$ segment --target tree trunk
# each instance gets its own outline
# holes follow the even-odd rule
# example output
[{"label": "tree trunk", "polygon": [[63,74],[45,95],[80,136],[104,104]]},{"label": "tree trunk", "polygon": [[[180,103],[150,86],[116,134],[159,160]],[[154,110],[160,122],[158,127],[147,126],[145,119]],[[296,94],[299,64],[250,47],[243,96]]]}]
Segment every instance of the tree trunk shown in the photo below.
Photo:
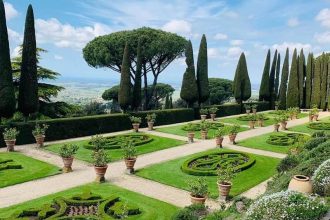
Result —
[{"label": "tree trunk", "polygon": [[147,106],[149,105],[148,94],[147,89],[148,85],[147,76],[146,66],[144,65],[143,67],[144,71],[144,75],[143,73],[144,79],[144,103],[143,110],[147,110]]}]

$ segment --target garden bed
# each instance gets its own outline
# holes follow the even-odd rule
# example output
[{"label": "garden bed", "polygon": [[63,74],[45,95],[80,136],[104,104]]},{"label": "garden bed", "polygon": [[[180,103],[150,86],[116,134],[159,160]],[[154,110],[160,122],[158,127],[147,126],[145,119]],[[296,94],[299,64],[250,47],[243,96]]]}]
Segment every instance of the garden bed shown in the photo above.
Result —
[{"label": "garden bed", "polygon": [[[304,124],[296,126],[289,128],[289,131],[300,132],[309,134],[313,134],[313,133],[318,131],[322,131],[323,130],[319,130],[313,129],[308,126],[311,123],[308,123]],[[318,121],[320,122],[313,122],[315,123],[324,122],[328,122],[330,123],[329,117],[325,117],[327,118],[324,118],[320,120]],[[329,130],[325,130],[323,131],[330,132]]]}]

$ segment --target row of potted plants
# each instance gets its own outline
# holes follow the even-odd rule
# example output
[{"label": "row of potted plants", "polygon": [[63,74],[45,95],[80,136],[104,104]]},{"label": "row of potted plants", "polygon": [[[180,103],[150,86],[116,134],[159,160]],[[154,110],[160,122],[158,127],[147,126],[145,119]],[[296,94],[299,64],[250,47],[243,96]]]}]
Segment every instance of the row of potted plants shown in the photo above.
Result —
[{"label": "row of potted plants", "polygon": [[215,121],[217,110],[218,112],[218,108],[214,107],[210,108],[204,108],[200,109],[200,112],[201,120],[206,120],[208,115],[209,113],[210,115],[210,117],[212,121]]},{"label": "row of potted plants", "polygon": [[[153,127],[156,120],[157,115],[154,113],[150,114],[146,114],[148,115],[144,118],[147,120],[148,128],[149,131],[153,130]],[[133,127],[133,131],[138,132],[139,130],[140,125],[142,121],[141,117],[131,116],[130,119]]]},{"label": "row of potted plants", "polygon": [[251,104],[253,105],[249,104],[244,104],[244,108],[245,108],[247,114],[250,114],[252,109],[252,113],[255,114],[257,113],[257,109],[258,105],[256,104]]},{"label": "row of potted plants", "polygon": [[264,121],[266,118],[267,117],[263,114],[261,113],[259,114],[254,114],[250,116],[251,118],[250,122],[249,120],[249,125],[250,129],[254,129],[257,122],[258,124],[258,126],[263,127],[264,125]]},{"label": "row of potted plants", "polygon": [[313,107],[309,112],[309,121],[312,122],[315,120],[316,121],[318,121],[319,114],[319,110],[317,106],[318,105],[313,105]]}]

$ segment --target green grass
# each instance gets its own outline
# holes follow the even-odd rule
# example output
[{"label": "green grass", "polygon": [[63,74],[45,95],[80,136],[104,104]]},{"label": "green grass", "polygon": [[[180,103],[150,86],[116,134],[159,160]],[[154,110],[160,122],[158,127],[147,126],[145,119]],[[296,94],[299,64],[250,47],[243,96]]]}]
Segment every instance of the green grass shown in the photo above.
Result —
[{"label": "green grass", "polygon": [[[323,131],[321,130],[317,130],[308,128],[307,125],[310,123],[305,123],[307,124],[304,124],[292,127],[288,129],[289,131],[300,132],[310,134],[314,134],[312,133],[319,131]],[[326,122],[326,121],[330,123],[329,118],[330,120],[330,117],[325,117],[327,118],[324,118],[318,121]]]},{"label": "green grass", "polygon": [[[184,161],[196,155],[202,155],[208,152],[210,153],[218,151],[229,151],[227,150],[219,149],[215,149],[193,155],[188,156],[173,160],[164,163],[153,165],[148,167],[137,171],[136,175],[152,180],[179,188],[183,189],[188,190],[188,185],[187,181],[189,180],[199,178],[196,176],[190,175],[185,173],[181,171],[181,166]],[[256,163],[252,167],[248,169],[238,173],[236,177],[233,180],[233,186],[230,195],[235,196],[253,187],[272,176],[276,173],[276,167],[280,160],[280,159],[256,155],[248,154],[252,157],[256,159]],[[210,197],[214,198],[218,197],[217,180],[217,176],[209,176],[205,177],[209,187]]]},{"label": "green grass", "polygon": [[0,188],[12,185],[29,181],[49,176],[54,175],[60,173],[60,169],[57,167],[35,159],[26,156],[20,153],[14,152],[8,153],[0,153],[0,160],[4,160],[11,159],[16,163],[22,165],[23,169],[9,169],[0,171]]},{"label": "green grass", "polygon": [[[156,131],[167,133],[183,136],[187,136],[187,131],[186,131],[181,128],[185,125],[178,125],[176,126],[172,126],[160,128],[155,129],[158,130]],[[214,135],[216,130],[212,129],[211,128],[208,132],[208,138],[214,138]],[[199,131],[196,131],[195,134],[195,138],[200,139],[201,137],[201,135]],[[248,130],[249,129],[245,127],[241,127],[240,130],[240,132]],[[225,125],[225,127],[229,128],[231,126]]]},{"label": "green grass", "polygon": [[[74,188],[54,194],[39,198],[26,202],[6,208],[0,209],[0,218],[6,218],[10,217],[13,213],[35,207],[39,207],[44,204],[50,203],[53,199],[57,197],[62,196],[66,198],[77,194],[81,194],[84,190],[88,189],[95,193],[105,197],[109,196],[113,194],[117,195],[124,201],[128,202],[128,204],[139,207],[142,213],[138,215],[129,217],[128,219],[150,220],[151,219],[164,220],[171,219],[171,216],[179,209],[174,206],[167,203],[138,194],[118,187],[107,183],[99,184],[94,183]],[[144,187],[142,186],[136,186],[139,187]]]},{"label": "green grass", "polygon": [[[156,136],[150,135],[153,139],[154,140],[150,142],[143,145],[137,146],[137,154],[139,155],[156,151],[173,147],[181,145],[185,143],[184,141],[183,141]],[[69,143],[78,145],[79,148],[75,157],[77,159],[81,160],[92,163],[91,153],[92,155],[92,150],[87,149],[83,147],[83,146],[87,144],[89,140],[83,140],[85,141],[67,142]],[[107,150],[108,153],[111,160],[112,161],[114,161],[122,159],[123,155],[123,153],[122,149],[115,149],[111,150]],[[62,145],[63,144],[55,144],[53,145],[49,145],[45,147],[45,149],[55,153],[58,154],[59,150]],[[143,134],[145,133],[140,133]]]}]

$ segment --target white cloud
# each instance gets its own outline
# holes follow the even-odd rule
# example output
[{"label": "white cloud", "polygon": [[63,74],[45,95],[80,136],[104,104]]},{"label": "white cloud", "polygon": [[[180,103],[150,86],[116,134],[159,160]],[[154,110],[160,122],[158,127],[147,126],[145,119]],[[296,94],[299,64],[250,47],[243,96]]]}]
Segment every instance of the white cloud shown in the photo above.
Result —
[{"label": "white cloud", "polygon": [[227,56],[230,57],[234,58],[235,56],[235,58],[239,56],[243,51],[242,48],[238,47],[230,47],[227,51]]},{"label": "white cloud", "polygon": [[162,27],[163,30],[166,31],[175,33],[186,34],[190,34],[192,29],[191,24],[188,22],[184,20],[171,20]]},{"label": "white cloud", "polygon": [[217,48],[208,48],[208,57],[211,58],[218,58],[219,56],[219,52]]},{"label": "white cloud", "polygon": [[314,36],[315,39],[320,43],[325,44],[330,43],[330,31],[326,31],[328,32],[320,33],[316,33]]},{"label": "white cloud", "polygon": [[84,47],[89,41],[98,36],[108,34],[112,31],[110,28],[104,24],[96,23],[93,26],[75,27],[69,24],[63,24],[55,18],[53,18],[46,20],[40,19],[36,19],[36,28],[37,32],[36,34],[38,43],[51,43],[55,44],[55,46],[63,48],[71,48],[80,49]]},{"label": "white cloud", "polygon": [[296,48],[299,52],[300,49],[302,49],[306,52],[307,52],[312,50],[312,46],[310,44],[306,44],[295,42],[284,42],[281,44],[276,44],[272,45],[272,49],[277,49],[279,52],[284,53],[288,47],[290,51],[292,51]]},{"label": "white cloud", "polygon": [[55,60],[62,60],[64,58],[62,56],[55,54],[54,57]]},{"label": "white cloud", "polygon": [[228,36],[225,34],[221,33],[217,33],[214,37],[215,40],[224,40],[228,39]]},{"label": "white cloud", "polygon": [[290,27],[294,27],[298,26],[300,22],[299,22],[298,18],[291,18],[287,21],[287,25]]},{"label": "white cloud", "polygon": [[19,54],[20,48],[21,50],[20,46],[18,46],[14,48],[11,53],[11,57],[14,58],[12,57],[17,57]]},{"label": "white cloud", "polygon": [[17,16],[18,14],[17,10],[14,8],[12,4],[5,2],[4,4],[6,16],[6,19],[9,20]]},{"label": "white cloud", "polygon": [[9,28],[8,29],[8,33],[9,41],[11,42],[18,43],[22,43],[23,37],[17,32]]},{"label": "white cloud", "polygon": [[329,8],[325,8],[321,10],[318,14],[315,19],[320,22],[321,22],[321,25],[326,27],[330,28],[330,10]]},{"label": "white cloud", "polygon": [[244,43],[243,40],[231,40],[230,43],[232,46],[239,46],[243,44]]}]

